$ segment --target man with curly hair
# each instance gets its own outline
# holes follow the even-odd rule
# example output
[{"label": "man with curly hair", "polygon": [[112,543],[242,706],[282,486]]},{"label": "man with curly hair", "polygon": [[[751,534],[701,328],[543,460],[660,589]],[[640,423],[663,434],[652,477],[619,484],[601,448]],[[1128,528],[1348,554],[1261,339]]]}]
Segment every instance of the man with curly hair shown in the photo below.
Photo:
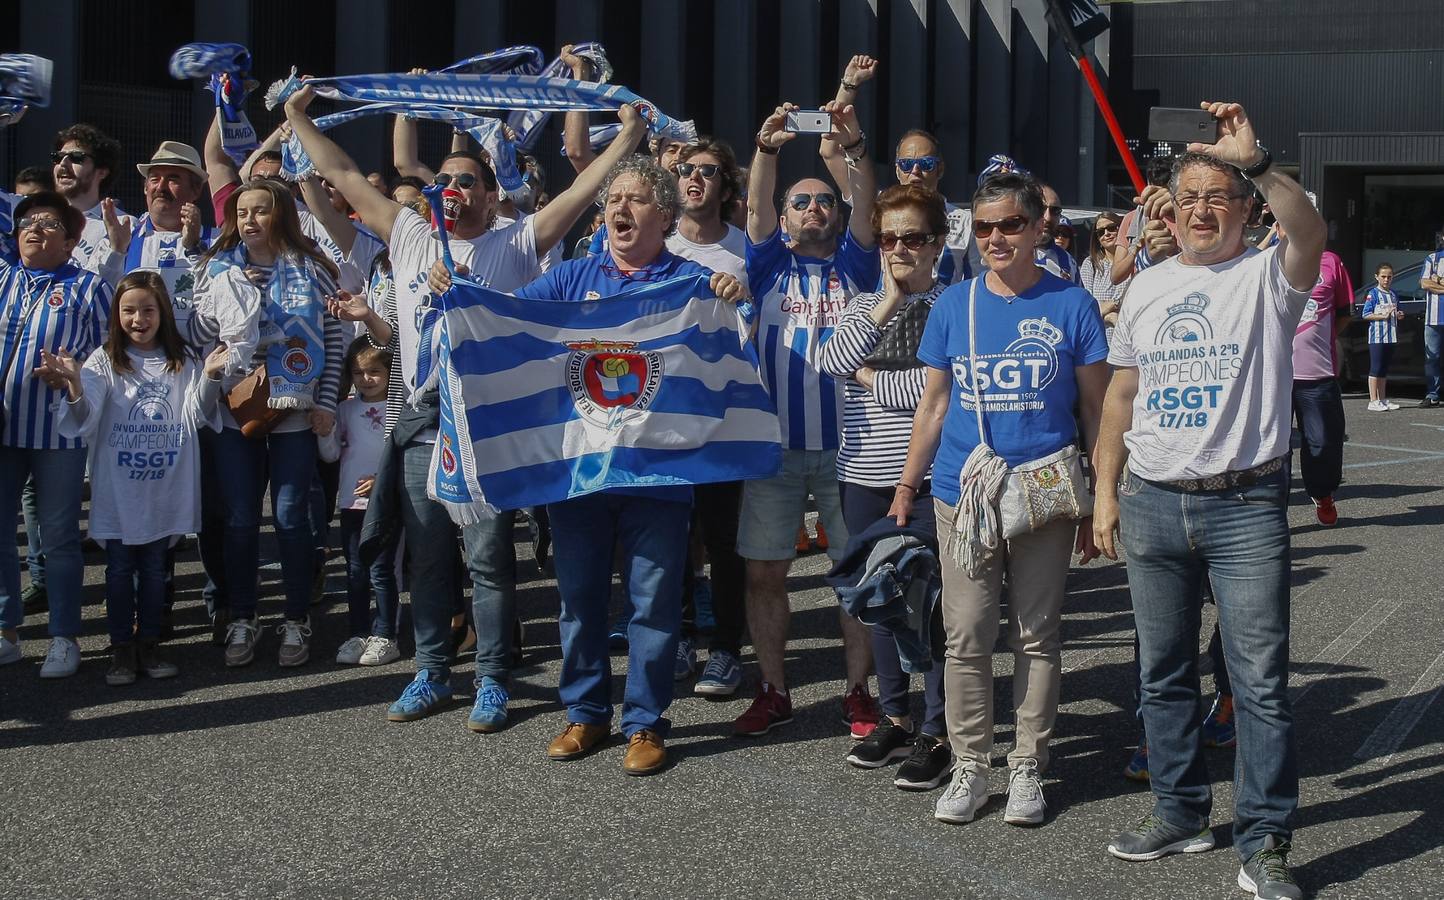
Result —
[{"label": "man with curly hair", "polygon": [[[52,175],[56,190],[75,208],[85,214],[86,223],[72,254],[72,262],[79,268],[97,271],[102,259],[102,243],[106,237],[101,198],[108,190],[118,169],[121,147],[119,142],[94,126],[78,122],[58,132],[54,139],[51,157],[53,165]],[[101,273],[113,287],[122,273],[118,267],[112,266],[112,271]]]}]

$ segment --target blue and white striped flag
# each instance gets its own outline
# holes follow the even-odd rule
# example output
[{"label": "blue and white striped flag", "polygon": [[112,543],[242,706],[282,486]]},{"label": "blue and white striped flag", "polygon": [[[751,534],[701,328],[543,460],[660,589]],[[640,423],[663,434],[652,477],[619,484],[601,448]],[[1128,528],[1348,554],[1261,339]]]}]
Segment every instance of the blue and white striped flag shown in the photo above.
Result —
[{"label": "blue and white striped flag", "polygon": [[615,488],[684,485],[770,477],[781,467],[780,432],[774,406],[760,380],[757,357],[736,307],[712,297],[706,277],[694,276],[646,286],[599,301],[560,302],[519,299],[458,278],[443,299],[438,354],[441,413],[429,493],[462,525],[474,520],[481,509],[521,509]]}]

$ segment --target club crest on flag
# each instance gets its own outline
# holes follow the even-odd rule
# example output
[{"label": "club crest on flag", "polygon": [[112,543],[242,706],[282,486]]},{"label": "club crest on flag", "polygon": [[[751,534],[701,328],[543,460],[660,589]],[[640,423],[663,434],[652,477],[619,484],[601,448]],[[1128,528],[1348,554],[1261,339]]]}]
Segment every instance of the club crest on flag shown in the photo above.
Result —
[{"label": "club crest on flag", "polygon": [[443,473],[449,477],[454,476],[457,468],[457,460],[454,452],[450,435],[441,434],[440,463]]},{"label": "club crest on flag", "polygon": [[297,378],[305,377],[312,369],[312,356],[306,351],[304,338],[294,337],[287,341],[287,350],[282,359],[282,364],[286,372]]},{"label": "club crest on flag", "polygon": [[662,356],[654,351],[638,350],[635,342],[593,340],[566,343],[572,351],[567,360],[567,381],[577,410],[590,421],[611,427],[618,424],[618,416],[627,409],[641,411],[647,409],[657,393],[663,374]]}]

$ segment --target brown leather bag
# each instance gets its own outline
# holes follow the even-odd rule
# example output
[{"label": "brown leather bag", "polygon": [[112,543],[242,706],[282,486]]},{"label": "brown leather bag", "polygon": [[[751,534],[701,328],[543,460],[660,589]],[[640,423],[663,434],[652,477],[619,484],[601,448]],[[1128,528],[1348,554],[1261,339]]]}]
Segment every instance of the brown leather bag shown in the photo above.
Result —
[{"label": "brown leather bag", "polygon": [[262,439],[273,430],[288,411],[269,407],[270,392],[266,368],[263,363],[244,377],[226,396],[226,402],[244,437],[252,439]]}]

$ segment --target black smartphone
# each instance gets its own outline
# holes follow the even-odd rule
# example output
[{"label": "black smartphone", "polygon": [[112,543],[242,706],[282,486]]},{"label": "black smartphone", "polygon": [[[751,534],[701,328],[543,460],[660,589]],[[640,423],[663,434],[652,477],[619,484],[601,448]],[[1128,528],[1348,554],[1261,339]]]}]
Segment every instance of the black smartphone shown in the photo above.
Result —
[{"label": "black smartphone", "polygon": [[1219,136],[1219,121],[1206,110],[1199,109],[1154,107],[1149,110],[1148,139],[1152,141],[1215,144]]}]

